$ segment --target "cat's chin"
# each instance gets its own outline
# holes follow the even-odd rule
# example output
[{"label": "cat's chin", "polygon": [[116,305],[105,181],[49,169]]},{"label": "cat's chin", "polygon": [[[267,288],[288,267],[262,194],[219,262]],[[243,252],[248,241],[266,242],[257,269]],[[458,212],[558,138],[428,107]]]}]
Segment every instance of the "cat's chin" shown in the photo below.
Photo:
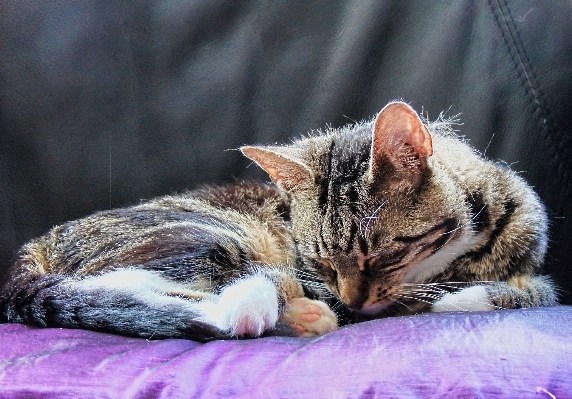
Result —
[{"label": "cat's chin", "polygon": [[380,313],[391,305],[392,302],[387,301],[389,302],[378,303],[371,305],[365,306],[361,308],[358,310],[354,309],[354,311],[361,314],[370,316],[379,314]]}]

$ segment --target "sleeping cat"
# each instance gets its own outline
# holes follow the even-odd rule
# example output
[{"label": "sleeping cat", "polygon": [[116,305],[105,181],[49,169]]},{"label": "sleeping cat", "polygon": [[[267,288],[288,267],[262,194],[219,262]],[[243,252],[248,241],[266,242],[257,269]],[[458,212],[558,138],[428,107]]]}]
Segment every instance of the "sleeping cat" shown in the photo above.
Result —
[{"label": "sleeping cat", "polygon": [[301,268],[319,275],[333,294],[359,317],[377,317],[426,311],[485,310],[555,305],[557,301],[556,289],[549,278],[539,275],[547,245],[547,218],[539,198],[522,179],[506,167],[485,160],[452,132],[451,123],[442,119],[426,125],[411,107],[399,101],[386,106],[373,121],[353,125],[300,140],[289,146],[243,147],[242,152],[262,167],[279,187],[289,193],[293,235],[302,259]]},{"label": "sleeping cat", "polygon": [[484,310],[554,305],[556,301],[555,289],[549,278],[539,275],[547,243],[547,219],[538,197],[522,179],[506,168],[486,161],[451,132],[450,123],[441,120],[426,125],[406,103],[398,102],[388,104],[374,120],[312,135],[285,146],[247,146],[240,149],[267,172],[277,187],[246,182],[226,187],[210,187],[178,195],[162,197],[128,208],[106,211],[55,228],[22,248],[0,292],[0,311],[5,321],[96,330],[149,338],[181,337],[203,341],[234,337],[255,337],[265,334],[320,335],[336,329],[339,321],[344,323],[399,314],[452,310]]},{"label": "sleeping cat", "polygon": [[134,207],[100,212],[82,219],[64,224],[23,246],[0,292],[0,311],[6,321],[29,323],[37,325],[88,329],[155,339],[174,337],[193,339],[201,342],[232,337],[259,336],[268,331],[272,334],[310,336],[324,334],[337,328],[336,317],[323,301],[309,300],[296,277],[297,251],[290,232],[289,211],[285,196],[273,187],[246,182],[228,187],[211,187],[178,195],[161,197]]}]

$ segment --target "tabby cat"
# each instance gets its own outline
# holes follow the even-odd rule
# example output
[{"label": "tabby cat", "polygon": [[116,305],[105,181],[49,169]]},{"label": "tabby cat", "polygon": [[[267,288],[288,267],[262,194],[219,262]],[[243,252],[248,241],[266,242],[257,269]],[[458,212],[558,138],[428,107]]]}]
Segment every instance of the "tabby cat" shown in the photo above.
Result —
[{"label": "tabby cat", "polygon": [[209,187],[179,195],[162,197],[132,207],[101,212],[57,227],[22,248],[0,292],[0,310],[4,320],[47,326],[82,328],[149,338],[183,337],[202,341],[233,337],[253,337],[269,334],[322,335],[337,328],[338,324],[399,314],[454,310],[484,310],[555,305],[558,297],[550,279],[539,274],[547,244],[547,220],[542,204],[529,186],[508,168],[485,160],[452,132],[451,123],[442,118],[432,123],[425,122],[405,102],[394,102],[387,105],[374,120],[314,134],[284,146],[244,146],[240,150],[268,173],[275,186],[246,182],[226,187]]}]

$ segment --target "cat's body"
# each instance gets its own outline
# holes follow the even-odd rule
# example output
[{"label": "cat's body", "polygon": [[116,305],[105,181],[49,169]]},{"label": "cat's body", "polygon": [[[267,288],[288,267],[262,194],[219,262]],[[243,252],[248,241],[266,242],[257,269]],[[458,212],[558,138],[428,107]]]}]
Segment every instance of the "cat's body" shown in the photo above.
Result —
[{"label": "cat's body", "polygon": [[226,187],[212,187],[180,195],[161,197],[134,207],[101,212],[60,226],[23,247],[11,272],[13,277],[5,283],[2,292],[2,314],[9,321],[32,323],[38,325],[89,329],[148,338],[179,337],[205,341],[236,336],[258,336],[280,324],[290,325],[292,329],[278,328],[277,334],[319,335],[336,328],[336,318],[323,303],[307,299],[295,276],[296,250],[289,229],[287,203],[275,188],[248,183]]},{"label": "cat's body", "polygon": [[[402,103],[392,103],[382,111],[376,120],[304,139],[289,146],[242,149],[263,167],[279,185],[291,193],[293,231],[305,264],[316,270],[342,302],[359,313],[375,316],[409,313],[425,310],[483,310],[550,305],[556,302],[553,286],[547,278],[538,276],[547,246],[547,221],[543,207],[535,193],[520,177],[504,166],[485,160],[452,132],[450,124],[441,120],[426,127],[411,108]],[[478,282],[482,284],[446,296],[448,289],[453,291]]]},{"label": "cat's body", "polygon": [[24,246],[1,292],[1,312],[6,320],[44,325],[85,328],[146,337],[185,337],[202,340],[235,336],[258,336],[278,325],[289,325],[299,336],[321,335],[336,328],[336,316],[321,302],[330,298],[320,287],[327,287],[351,312],[355,320],[434,310],[479,310],[555,305],[556,293],[549,279],[538,275],[547,246],[547,219],[538,197],[526,183],[507,168],[488,162],[448,131],[450,125],[442,121],[425,127],[415,112],[404,103],[391,103],[373,120],[301,139],[288,146],[243,147],[242,152],[262,166],[281,190],[247,183],[221,188],[213,188],[158,199],[130,208],[103,212],[53,229],[50,233]]}]

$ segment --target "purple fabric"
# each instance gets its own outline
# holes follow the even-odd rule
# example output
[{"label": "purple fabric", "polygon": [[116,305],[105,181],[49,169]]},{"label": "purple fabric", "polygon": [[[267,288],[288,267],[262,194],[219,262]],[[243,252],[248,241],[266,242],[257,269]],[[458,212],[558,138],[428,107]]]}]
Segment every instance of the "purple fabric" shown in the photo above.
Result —
[{"label": "purple fabric", "polygon": [[0,325],[0,397],[71,398],[153,398],[237,397],[242,398],[425,398],[429,397],[546,398],[567,398],[572,396],[572,307],[564,307],[473,313],[432,314],[410,317],[384,319],[350,326],[316,339],[272,337],[245,341],[220,341],[203,344],[182,340],[147,341],[79,330],[41,329],[15,324]]}]

